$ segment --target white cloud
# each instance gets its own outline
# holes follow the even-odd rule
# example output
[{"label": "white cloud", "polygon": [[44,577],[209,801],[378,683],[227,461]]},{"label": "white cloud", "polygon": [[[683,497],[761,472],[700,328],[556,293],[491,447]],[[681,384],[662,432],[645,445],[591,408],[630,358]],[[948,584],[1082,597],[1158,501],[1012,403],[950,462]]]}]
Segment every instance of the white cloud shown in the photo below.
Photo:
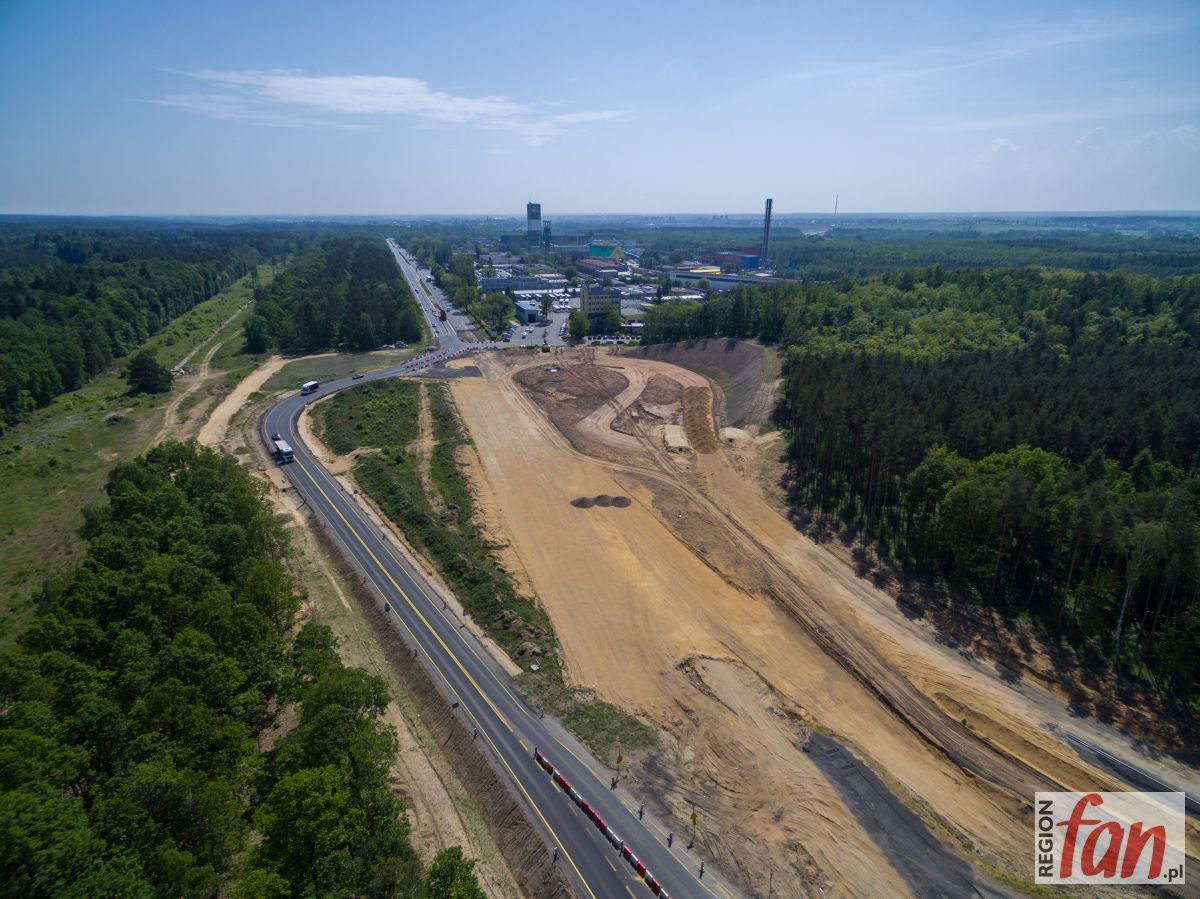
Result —
[{"label": "white cloud", "polygon": [[296,115],[266,108],[237,95],[205,93],[177,93],[166,95],[163,99],[148,101],[156,104],[181,108],[191,112],[213,118],[247,120],[270,126],[281,127],[328,127],[342,129],[366,129],[373,126],[359,123],[345,122]]},{"label": "white cloud", "polygon": [[1148,131],[1141,135],[1132,142],[1133,146],[1146,146],[1166,148],[1175,148],[1193,152],[1200,152],[1200,127],[1189,124],[1184,124],[1172,128],[1164,132],[1154,131]]},{"label": "white cloud", "polygon": [[991,165],[1003,160],[1014,158],[1020,153],[1019,147],[1009,138],[997,138],[992,140],[974,160],[977,165]]},{"label": "white cloud", "polygon": [[1103,127],[1098,126],[1091,129],[1087,132],[1076,139],[1074,146],[1078,149],[1109,149],[1113,147],[1113,142]]},{"label": "white cloud", "polygon": [[1200,128],[1190,124],[1183,124],[1164,130],[1149,130],[1135,136],[1123,135],[1114,138],[1102,127],[1094,127],[1074,141],[1074,149],[1079,152],[1101,157],[1126,158],[1133,156],[1149,159],[1153,154],[1179,154],[1183,156],[1200,157]]},{"label": "white cloud", "polygon": [[368,75],[306,75],[298,71],[268,70],[222,71],[205,69],[180,73],[215,86],[223,92],[169,94],[157,103],[179,107],[204,116],[249,120],[269,125],[313,126],[347,128],[370,127],[362,122],[313,117],[293,111],[301,109],[329,115],[362,117],[405,116],[425,126],[457,126],[510,131],[532,145],[542,144],[569,131],[572,126],[629,117],[627,112],[618,110],[588,111],[556,115],[539,114],[533,106],[501,96],[466,97],[431,89],[424,80],[408,77]]}]

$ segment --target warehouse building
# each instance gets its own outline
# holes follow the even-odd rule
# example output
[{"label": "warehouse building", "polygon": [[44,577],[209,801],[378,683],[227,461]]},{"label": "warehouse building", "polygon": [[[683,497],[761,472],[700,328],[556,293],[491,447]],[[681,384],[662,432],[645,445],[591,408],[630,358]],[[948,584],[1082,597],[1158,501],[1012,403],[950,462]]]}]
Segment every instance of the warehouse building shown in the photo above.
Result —
[{"label": "warehouse building", "polygon": [[518,300],[516,303],[516,316],[519,321],[524,324],[532,324],[537,322],[541,316],[541,307],[539,303],[527,300]]}]

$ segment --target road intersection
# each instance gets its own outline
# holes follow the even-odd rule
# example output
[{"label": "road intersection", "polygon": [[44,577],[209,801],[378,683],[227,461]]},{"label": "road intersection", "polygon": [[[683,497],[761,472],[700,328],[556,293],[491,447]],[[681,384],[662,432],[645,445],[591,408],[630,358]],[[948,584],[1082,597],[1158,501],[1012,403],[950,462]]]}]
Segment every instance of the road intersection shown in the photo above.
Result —
[{"label": "road intersection", "polygon": [[[621,786],[612,789],[612,775],[551,717],[542,718],[464,622],[442,604],[423,573],[396,550],[355,498],[315,457],[299,433],[298,419],[310,403],[359,384],[413,373],[491,346],[462,340],[450,322],[438,319],[431,296],[421,289],[419,272],[389,240],[397,261],[420,301],[439,348],[400,365],[326,383],[311,395],[290,394],[265,413],[260,422],[261,438],[277,432],[295,449],[295,462],[280,467],[296,491],[360,575],[408,645],[413,648],[447,701],[480,742],[483,752],[545,840],[548,855],[556,858],[579,896],[592,898],[653,896],[652,882],[659,884],[661,896],[731,899],[737,892],[709,866],[701,876],[702,847],[688,849],[682,839],[667,845],[667,828],[640,810],[640,801]],[[561,778],[555,779],[534,758],[535,750],[551,762]],[[582,809],[558,783],[563,778],[588,807]],[[634,853],[647,874],[639,874],[627,856]],[[613,836],[631,851],[614,844]]]}]

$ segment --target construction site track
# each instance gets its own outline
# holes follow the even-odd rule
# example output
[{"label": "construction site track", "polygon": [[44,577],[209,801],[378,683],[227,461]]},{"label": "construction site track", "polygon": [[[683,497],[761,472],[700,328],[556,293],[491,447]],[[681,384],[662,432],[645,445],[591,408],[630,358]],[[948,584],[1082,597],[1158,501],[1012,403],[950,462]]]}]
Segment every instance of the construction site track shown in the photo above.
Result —
[{"label": "construction site track", "polygon": [[[697,477],[681,470],[641,423],[632,438],[652,467],[592,456],[579,450],[550,422],[514,380],[518,372],[533,366],[523,366],[502,375],[532,417],[547,426],[543,430],[566,451],[611,470],[653,480],[680,491],[723,528],[730,539],[751,550],[777,586],[768,591],[770,598],[812,638],[824,652],[860,683],[921,740],[965,772],[1007,793],[1020,808],[1028,805],[1035,791],[1061,789],[1056,780],[984,739],[948,715],[902,674],[885,664],[871,646],[841,622],[818,597],[805,588],[744,525],[708,497]],[[599,371],[595,349],[583,349],[577,361],[561,350],[555,354],[557,366],[563,374],[575,379],[604,397],[605,420],[612,421],[637,397],[632,385],[613,398]]]}]

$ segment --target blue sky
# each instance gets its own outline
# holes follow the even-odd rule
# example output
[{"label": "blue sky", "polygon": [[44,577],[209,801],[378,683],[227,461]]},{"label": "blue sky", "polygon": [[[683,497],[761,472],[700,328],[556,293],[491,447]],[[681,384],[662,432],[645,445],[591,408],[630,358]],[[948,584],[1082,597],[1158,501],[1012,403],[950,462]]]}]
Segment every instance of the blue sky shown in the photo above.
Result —
[{"label": "blue sky", "polygon": [[0,1],[0,212],[106,214],[519,213],[531,197],[553,212],[755,212],[770,195],[778,212],[831,211],[837,193],[842,211],[1200,210],[1200,3],[801,3],[551,3],[395,2],[184,3]]}]

